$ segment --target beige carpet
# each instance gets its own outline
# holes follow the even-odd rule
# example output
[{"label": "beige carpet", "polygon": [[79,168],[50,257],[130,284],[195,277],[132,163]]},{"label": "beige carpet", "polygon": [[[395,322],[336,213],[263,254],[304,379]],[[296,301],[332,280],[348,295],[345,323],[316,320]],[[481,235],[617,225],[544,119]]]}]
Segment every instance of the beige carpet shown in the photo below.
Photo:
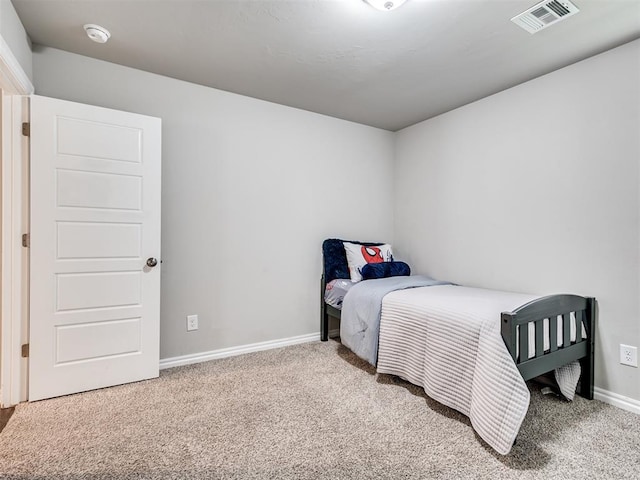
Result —
[{"label": "beige carpet", "polygon": [[640,471],[640,416],[597,402],[579,398],[571,404],[542,394],[532,385],[532,403],[515,447],[507,457],[495,453],[473,431],[466,417],[427,398],[421,390],[393,377],[378,375],[335,341],[313,343],[163,371],[159,379],[19,406],[0,435],[0,479],[181,479],[198,478],[349,479],[462,478],[565,479],[612,479],[637,478]]}]

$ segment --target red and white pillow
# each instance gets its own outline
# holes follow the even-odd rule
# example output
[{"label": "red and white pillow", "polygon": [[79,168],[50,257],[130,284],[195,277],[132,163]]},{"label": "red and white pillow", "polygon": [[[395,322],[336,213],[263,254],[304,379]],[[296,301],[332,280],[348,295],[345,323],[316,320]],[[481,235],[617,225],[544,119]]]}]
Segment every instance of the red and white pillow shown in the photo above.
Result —
[{"label": "red and white pillow", "polygon": [[344,246],[351,280],[355,282],[362,280],[361,270],[363,266],[369,263],[376,263],[393,261],[393,258],[391,245],[386,244],[375,246],[368,246],[347,242],[343,242]]}]

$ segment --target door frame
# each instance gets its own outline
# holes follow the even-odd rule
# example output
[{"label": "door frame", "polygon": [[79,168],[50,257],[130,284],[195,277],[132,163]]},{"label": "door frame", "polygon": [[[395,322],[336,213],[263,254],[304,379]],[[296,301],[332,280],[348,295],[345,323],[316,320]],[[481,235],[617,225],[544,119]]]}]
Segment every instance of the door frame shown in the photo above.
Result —
[{"label": "door frame", "polygon": [[22,247],[22,234],[29,231],[29,167],[28,156],[29,138],[22,135],[22,123],[29,120],[28,96],[34,93],[33,85],[3,37],[0,34],[0,87],[2,91],[1,128],[1,193],[0,278],[1,291],[0,304],[0,408],[6,408],[27,400],[27,384],[28,358],[22,358],[22,345],[28,342],[28,250]]}]

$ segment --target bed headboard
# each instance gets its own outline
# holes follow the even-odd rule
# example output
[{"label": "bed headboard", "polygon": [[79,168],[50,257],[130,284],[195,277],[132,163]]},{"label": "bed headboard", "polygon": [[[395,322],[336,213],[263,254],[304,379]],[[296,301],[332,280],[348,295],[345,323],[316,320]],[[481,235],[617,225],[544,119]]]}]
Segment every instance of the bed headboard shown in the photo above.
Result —
[{"label": "bed headboard", "polygon": [[379,242],[365,242],[336,239],[326,239],[322,244],[324,276],[325,284],[337,278],[350,279],[345,250],[343,244],[346,241],[352,243],[368,246],[376,246],[384,244]]}]

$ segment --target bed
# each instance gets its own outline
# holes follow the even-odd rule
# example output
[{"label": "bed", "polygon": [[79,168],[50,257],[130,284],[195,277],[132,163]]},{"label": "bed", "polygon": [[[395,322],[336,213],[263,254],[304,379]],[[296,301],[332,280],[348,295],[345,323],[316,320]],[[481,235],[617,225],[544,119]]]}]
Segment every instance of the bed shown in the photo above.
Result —
[{"label": "bed", "polygon": [[[352,286],[340,309],[325,302],[326,285],[335,280],[350,278],[343,240],[329,238],[323,242],[323,274],[321,280],[321,340],[328,340],[330,318],[341,319],[341,340],[358,355],[374,365],[379,373],[393,374],[422,387],[430,397],[467,415],[477,433],[500,454],[508,454],[528,409],[529,391],[524,382],[552,371],[559,383],[567,376],[573,376],[576,383],[569,382],[574,391],[579,377],[578,394],[587,399],[593,399],[594,334],[596,318],[596,302],[594,298],[563,294],[541,297],[458,286],[419,276],[362,281]],[[381,243],[348,241],[353,244],[375,247]],[[360,337],[373,336],[363,343],[366,347],[361,349]],[[353,328],[342,326],[348,321]],[[354,342],[352,332],[359,340]]]}]

